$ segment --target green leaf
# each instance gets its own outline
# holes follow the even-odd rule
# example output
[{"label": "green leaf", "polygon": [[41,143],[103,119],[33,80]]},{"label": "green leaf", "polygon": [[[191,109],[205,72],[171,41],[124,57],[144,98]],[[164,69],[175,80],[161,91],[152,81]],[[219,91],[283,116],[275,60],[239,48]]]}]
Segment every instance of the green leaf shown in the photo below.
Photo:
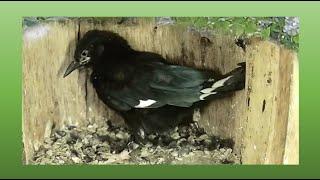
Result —
[{"label": "green leaf", "polygon": [[245,21],[246,20],[242,17],[235,17],[229,20],[229,21],[233,23],[231,24],[243,24]]},{"label": "green leaf", "polygon": [[269,27],[267,28],[262,30],[261,33],[261,37],[264,39],[268,39],[270,36],[270,31],[271,33],[270,29],[272,28]]},{"label": "green leaf", "polygon": [[218,29],[223,30],[227,29],[229,24],[231,24],[227,21],[217,21],[216,23],[215,21],[214,28]]},{"label": "green leaf", "polygon": [[292,38],[294,43],[299,44],[299,35],[297,35]]},{"label": "green leaf", "polygon": [[221,23],[221,27],[224,31],[228,31],[230,27],[229,24],[230,26],[230,22],[226,21],[222,21]]},{"label": "green leaf", "polygon": [[257,31],[257,25],[253,22],[249,21],[246,25],[245,29],[245,33],[248,34],[252,34]]},{"label": "green leaf", "polygon": [[231,27],[231,28],[233,32],[236,36],[239,36],[243,34],[245,30],[245,26],[242,24],[233,24]]},{"label": "green leaf", "polygon": [[277,32],[277,33],[281,32],[280,27],[280,26],[274,23],[272,23],[271,28],[271,32]]},{"label": "green leaf", "polygon": [[218,21],[218,17],[209,17],[209,20],[212,22],[217,22]]},{"label": "green leaf", "polygon": [[205,17],[201,17],[194,19],[194,22],[195,26],[202,28],[202,27],[206,27],[208,23],[208,19]]}]

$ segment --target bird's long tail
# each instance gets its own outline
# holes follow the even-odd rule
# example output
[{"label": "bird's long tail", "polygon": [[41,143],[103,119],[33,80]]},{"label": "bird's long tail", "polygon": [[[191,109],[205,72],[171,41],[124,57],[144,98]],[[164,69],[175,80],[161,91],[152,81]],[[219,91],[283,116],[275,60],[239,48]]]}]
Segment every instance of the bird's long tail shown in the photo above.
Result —
[{"label": "bird's long tail", "polygon": [[201,91],[200,100],[207,100],[216,97],[218,97],[229,92],[231,92],[243,89],[245,86],[245,62],[244,62],[237,64],[240,66],[225,75],[221,79],[217,80],[208,80],[208,82]]}]

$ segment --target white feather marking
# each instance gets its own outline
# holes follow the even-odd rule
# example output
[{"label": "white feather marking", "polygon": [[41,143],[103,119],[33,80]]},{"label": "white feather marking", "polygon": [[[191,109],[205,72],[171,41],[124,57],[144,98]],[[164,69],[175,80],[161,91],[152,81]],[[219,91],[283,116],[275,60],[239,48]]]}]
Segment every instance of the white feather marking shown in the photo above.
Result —
[{"label": "white feather marking", "polygon": [[139,100],[139,104],[136,106],[134,107],[137,108],[144,108],[150,106],[155,103],[157,102],[154,100],[149,99],[147,100]]},{"label": "white feather marking", "polygon": [[205,93],[210,93],[215,89],[211,88],[207,88],[203,89],[199,92],[204,93],[207,94]]},{"label": "white feather marking", "polygon": [[211,78],[207,81],[209,82],[213,82],[214,80],[215,79]]},{"label": "white feather marking", "polygon": [[200,96],[200,100],[204,100],[204,98],[210,95],[216,94],[218,92],[213,92],[211,93],[203,94]]},{"label": "white feather marking", "polygon": [[212,85],[212,89],[214,90],[224,85],[225,82],[232,77],[232,76],[233,75],[229,76],[216,82]]}]

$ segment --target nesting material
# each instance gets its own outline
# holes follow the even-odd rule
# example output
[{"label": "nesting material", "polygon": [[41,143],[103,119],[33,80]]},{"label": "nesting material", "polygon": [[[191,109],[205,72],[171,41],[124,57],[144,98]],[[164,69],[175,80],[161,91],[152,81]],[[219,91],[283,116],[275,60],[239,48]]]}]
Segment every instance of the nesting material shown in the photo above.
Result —
[{"label": "nesting material", "polygon": [[98,127],[95,123],[84,128],[71,126],[61,130],[57,130],[53,131],[50,138],[45,140],[44,144],[34,155],[33,160],[33,164],[51,164],[55,165],[70,164],[161,164],[240,164],[240,160],[232,151],[230,142],[226,140],[222,140],[208,135],[194,124],[181,126],[169,132],[161,134],[151,134],[147,136],[145,145],[138,144],[133,141],[133,137],[126,127],[115,127],[109,121],[104,127]]}]

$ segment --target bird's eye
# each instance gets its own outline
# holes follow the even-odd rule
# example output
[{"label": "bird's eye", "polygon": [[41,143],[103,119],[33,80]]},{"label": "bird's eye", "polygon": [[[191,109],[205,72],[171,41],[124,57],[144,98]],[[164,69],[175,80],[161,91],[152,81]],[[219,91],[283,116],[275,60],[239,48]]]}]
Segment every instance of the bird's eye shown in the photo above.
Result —
[{"label": "bird's eye", "polygon": [[81,56],[87,56],[88,54],[88,50],[84,50],[83,52],[82,50]]}]

